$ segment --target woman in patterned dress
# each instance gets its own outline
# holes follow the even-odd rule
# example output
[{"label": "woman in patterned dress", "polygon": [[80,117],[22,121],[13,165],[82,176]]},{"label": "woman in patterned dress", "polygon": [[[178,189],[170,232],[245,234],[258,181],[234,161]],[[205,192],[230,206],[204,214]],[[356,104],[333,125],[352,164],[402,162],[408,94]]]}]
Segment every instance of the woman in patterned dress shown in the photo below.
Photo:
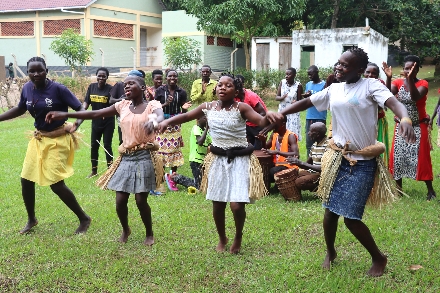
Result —
[{"label": "woman in patterned dress", "polygon": [[[261,183],[262,188],[257,191],[265,192],[261,169],[251,167],[254,158],[252,154],[253,148],[251,144],[250,148],[246,138],[246,120],[263,127],[268,124],[267,120],[256,112],[249,105],[233,100],[242,92],[243,88],[240,80],[231,75],[223,75],[217,84],[216,89],[217,101],[204,103],[192,111],[174,117],[163,121],[157,127],[158,131],[163,133],[168,127],[206,116],[208,121],[212,143],[210,148],[211,152],[205,159],[206,170],[204,176],[207,181],[207,190],[206,199],[213,201],[213,216],[219,237],[219,242],[216,249],[219,253],[225,251],[228,241],[225,230],[225,211],[228,201],[234,218],[236,230],[234,241],[230,248],[230,253],[236,254],[240,251],[244,224],[246,216],[245,205],[251,202],[250,197],[255,198],[261,197],[262,194],[252,194],[252,187]],[[224,150],[227,155],[216,155],[213,148]],[[231,159],[230,154],[235,151],[242,152]],[[212,159],[209,167],[207,166],[208,156]],[[244,154],[250,149],[250,153]]]},{"label": "woman in patterned dress", "polygon": [[417,78],[420,64],[420,58],[414,55],[409,55],[405,57],[403,70],[404,78],[395,80],[391,83],[392,73],[392,68],[383,62],[383,69],[387,76],[387,86],[402,104],[406,107],[416,135],[416,144],[408,144],[401,136],[396,135],[399,129],[400,122],[396,119],[395,130],[390,155],[389,168],[399,188],[402,189],[402,178],[405,177],[414,179],[418,181],[424,181],[428,190],[427,201],[437,197],[432,185],[433,176],[432,165],[430,154],[430,145],[428,132],[429,116],[426,111],[426,104],[428,89],[428,82]]},{"label": "woman in patterned dress", "polygon": [[[166,74],[167,83],[155,90],[155,100],[160,101],[163,109],[165,119],[187,112],[192,103],[187,102],[187,94],[185,90],[177,85],[178,81],[178,73],[174,70],[169,70]],[[181,126],[178,124],[168,128],[164,133],[157,135],[156,139],[160,146],[160,148],[157,153],[162,159],[165,167],[171,167],[172,172],[176,172],[178,167],[183,165],[184,161],[181,149],[183,146],[183,141],[181,133]]]},{"label": "woman in patterned dress", "polygon": [[[282,111],[284,109],[293,103],[300,100],[302,96],[303,90],[302,86],[299,81],[295,81],[296,73],[296,69],[292,68],[287,68],[285,78],[281,81],[277,92],[276,101],[280,101],[278,112]],[[287,115],[287,121],[286,128],[291,131],[298,135],[298,139],[300,142],[302,138],[301,133],[301,126],[300,115],[301,114],[297,113]]]}]

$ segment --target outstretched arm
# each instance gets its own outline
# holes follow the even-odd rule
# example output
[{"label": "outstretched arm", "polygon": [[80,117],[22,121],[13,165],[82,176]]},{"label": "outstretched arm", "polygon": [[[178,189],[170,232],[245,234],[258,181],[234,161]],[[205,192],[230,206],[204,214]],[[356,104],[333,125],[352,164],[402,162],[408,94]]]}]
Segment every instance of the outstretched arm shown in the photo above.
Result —
[{"label": "outstretched arm", "polygon": [[51,123],[53,119],[54,120],[59,120],[67,118],[88,119],[93,119],[105,117],[110,117],[115,115],[118,114],[114,105],[98,110],[90,111],[67,112],[52,111],[47,114],[45,119],[47,123]]},{"label": "outstretched arm", "polygon": [[160,123],[159,124],[155,129],[160,133],[162,133],[166,130],[168,126],[171,126],[180,124],[196,119],[200,118],[204,115],[203,109],[206,109],[206,103],[204,103],[200,105],[195,109],[188,112],[177,115],[171,118],[165,120]]},{"label": "outstretched arm", "polygon": [[0,115],[0,121],[3,121],[15,118],[20,116],[24,114],[27,110],[28,109],[24,109],[17,107],[19,106],[16,106],[11,109]]}]

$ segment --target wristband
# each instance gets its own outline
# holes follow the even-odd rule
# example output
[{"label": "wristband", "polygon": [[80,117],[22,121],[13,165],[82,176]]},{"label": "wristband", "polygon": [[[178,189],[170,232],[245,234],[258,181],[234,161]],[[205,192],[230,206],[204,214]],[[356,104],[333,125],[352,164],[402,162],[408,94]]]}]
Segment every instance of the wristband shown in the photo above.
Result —
[{"label": "wristband", "polygon": [[400,119],[400,123],[405,122],[411,125],[412,125],[412,120],[408,117],[403,117]]}]

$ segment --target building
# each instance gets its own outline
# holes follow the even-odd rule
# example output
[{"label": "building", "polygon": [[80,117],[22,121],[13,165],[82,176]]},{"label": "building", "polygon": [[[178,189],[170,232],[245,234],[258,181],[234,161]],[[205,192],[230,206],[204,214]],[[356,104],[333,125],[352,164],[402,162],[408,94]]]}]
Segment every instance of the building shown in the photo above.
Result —
[{"label": "building", "polygon": [[[388,39],[379,33],[369,27],[358,27],[355,28],[319,29],[313,30],[294,30],[292,33],[292,38],[253,38],[252,45],[252,69],[283,69],[290,67],[301,69],[306,69],[311,65],[315,65],[319,67],[329,67],[333,66],[343,52],[353,46],[362,48],[368,53],[370,62],[380,64],[388,58]],[[289,60],[290,57],[290,64],[281,63],[282,60]],[[382,78],[386,78],[385,77],[381,71]],[[291,51],[288,50],[290,45]]]},{"label": "building", "polygon": [[[197,30],[197,18],[188,14],[182,10],[177,11],[164,11],[162,15],[163,16],[162,29],[162,37],[176,37],[187,36],[201,43],[202,61],[199,67],[203,64],[210,65],[213,70],[223,71],[231,69],[231,57],[232,59],[232,69],[239,67],[245,67],[245,56],[243,49],[227,36],[216,36],[208,35],[206,32]],[[163,60],[163,66],[166,67],[165,60]]]},{"label": "building", "polygon": [[36,0],[32,1],[0,1],[0,56],[6,56],[6,62],[13,62],[11,54],[15,54],[18,65],[24,65],[28,59],[34,56],[44,56],[49,66],[65,66],[64,61],[48,49],[52,40],[66,29],[71,28],[76,30],[93,42],[94,58],[88,65],[93,66],[126,67],[149,67],[156,68],[162,66],[162,14],[163,6],[162,1],[151,0],[133,1],[107,0]]}]

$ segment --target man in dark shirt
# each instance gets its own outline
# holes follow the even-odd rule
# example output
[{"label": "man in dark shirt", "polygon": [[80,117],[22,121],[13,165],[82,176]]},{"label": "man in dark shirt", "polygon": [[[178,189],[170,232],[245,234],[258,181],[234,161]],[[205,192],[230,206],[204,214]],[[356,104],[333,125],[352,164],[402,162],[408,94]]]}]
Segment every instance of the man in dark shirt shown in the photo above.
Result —
[{"label": "man in dark shirt", "polygon": [[[106,153],[107,166],[111,165],[113,160],[112,141],[115,125],[115,121],[114,117],[108,117],[104,118],[92,119],[91,142],[91,153],[92,173],[86,178],[90,178],[97,175],[98,159],[99,149],[101,138],[102,136],[105,151]],[[87,91],[83,105],[83,107],[87,110],[90,104],[92,106],[92,110],[99,110],[110,106],[110,93],[112,86],[106,83],[108,78],[109,72],[106,68],[100,68],[96,71],[97,83],[90,84]]]}]

